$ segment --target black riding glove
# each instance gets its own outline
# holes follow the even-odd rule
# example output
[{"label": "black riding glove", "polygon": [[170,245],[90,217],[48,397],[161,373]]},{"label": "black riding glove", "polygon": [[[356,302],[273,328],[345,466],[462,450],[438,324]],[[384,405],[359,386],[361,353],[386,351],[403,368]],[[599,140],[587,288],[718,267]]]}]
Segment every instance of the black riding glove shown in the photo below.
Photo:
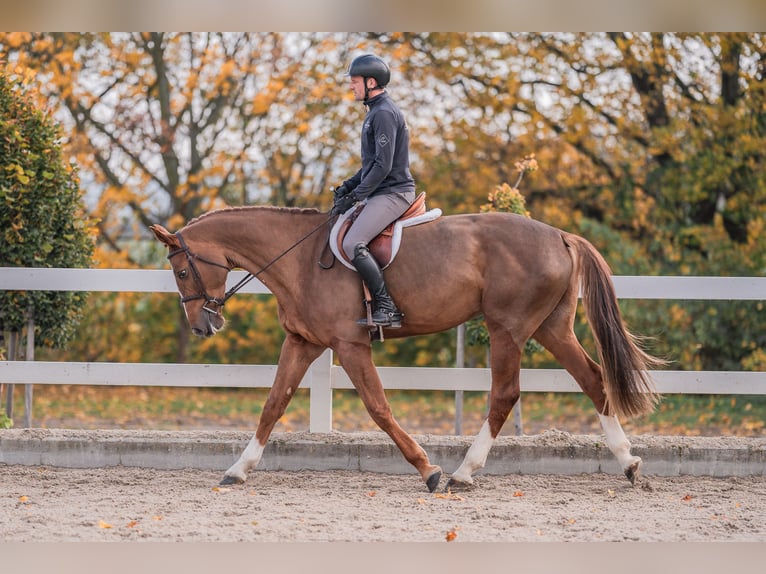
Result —
[{"label": "black riding glove", "polygon": [[334,201],[336,201],[340,198],[350,193],[350,191],[345,184],[341,184],[341,185],[332,189],[334,196]]},{"label": "black riding glove", "polygon": [[341,196],[336,195],[334,205],[332,212],[334,214],[342,214],[348,211],[357,201],[356,196],[351,192]]}]

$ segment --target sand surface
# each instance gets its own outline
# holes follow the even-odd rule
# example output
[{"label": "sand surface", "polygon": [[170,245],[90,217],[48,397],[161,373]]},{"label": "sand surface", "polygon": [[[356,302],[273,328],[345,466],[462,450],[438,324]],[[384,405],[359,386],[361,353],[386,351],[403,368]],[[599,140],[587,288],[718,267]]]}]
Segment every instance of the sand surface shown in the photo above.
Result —
[{"label": "sand surface", "polygon": [[623,477],[605,474],[476,476],[476,486],[469,491],[429,494],[418,476],[349,471],[255,471],[243,486],[219,487],[220,472],[193,470],[160,470],[120,467],[85,469],[0,465],[0,540],[36,542],[83,541],[255,541],[444,542],[625,541],[766,541],[766,477],[711,478],[705,477],[647,477],[635,488]]}]

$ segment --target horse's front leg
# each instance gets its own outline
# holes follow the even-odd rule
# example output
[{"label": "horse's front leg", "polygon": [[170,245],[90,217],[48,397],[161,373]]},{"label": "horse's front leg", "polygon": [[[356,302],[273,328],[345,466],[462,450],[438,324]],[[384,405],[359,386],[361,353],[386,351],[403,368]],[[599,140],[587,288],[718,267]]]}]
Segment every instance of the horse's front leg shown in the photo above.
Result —
[{"label": "horse's front leg", "polygon": [[489,399],[489,411],[488,416],[467,452],[460,466],[452,475],[447,484],[448,489],[455,487],[467,487],[473,484],[473,474],[485,466],[490,449],[520,395],[520,384],[519,380],[521,355],[520,349],[509,333],[497,327],[493,328],[488,320],[487,324],[491,338],[491,371],[492,381]]},{"label": "horse's front leg", "polygon": [[248,471],[256,467],[260,460],[269,437],[276,423],[284,413],[297,388],[312,362],[324,351],[325,347],[310,343],[298,335],[288,334],[282,346],[275,379],[263,408],[255,434],[235,464],[225,472],[221,484],[240,484],[245,482]]},{"label": "horse's front leg", "polygon": [[431,493],[438,487],[443,472],[438,465],[432,465],[426,452],[397,422],[393,416],[380,379],[372,360],[370,346],[358,343],[341,343],[335,348],[342,366],[347,373],[371,417],[377,425],[391,437],[409,463],[417,469]]}]

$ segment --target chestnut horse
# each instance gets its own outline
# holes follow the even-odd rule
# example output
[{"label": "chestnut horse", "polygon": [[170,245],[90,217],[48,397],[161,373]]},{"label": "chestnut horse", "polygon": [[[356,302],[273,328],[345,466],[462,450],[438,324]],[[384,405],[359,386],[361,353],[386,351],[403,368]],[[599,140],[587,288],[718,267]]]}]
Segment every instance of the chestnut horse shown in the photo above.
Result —
[{"label": "chestnut horse", "polygon": [[[443,332],[483,313],[491,340],[491,385],[488,416],[462,462],[450,478],[447,487],[471,485],[474,472],[483,467],[493,443],[520,394],[520,363],[525,342],[532,337],[549,350],[574,378],[596,407],[608,446],[633,484],[638,476],[641,459],[634,455],[617,417],[638,416],[653,410],[657,397],[645,370],[662,362],[644,352],[623,324],[607,263],[587,240],[528,218],[505,212],[444,216],[432,222],[408,228],[400,252],[385,272],[388,288],[405,316],[401,329],[385,329],[388,338]],[[312,209],[265,207],[242,207],[214,211],[197,218],[174,235],[158,224],[151,227],[157,239],[169,247],[169,259],[193,334],[209,338],[223,327],[227,273],[236,267],[257,275],[276,297],[280,321],[286,333],[274,379],[254,436],[236,463],[226,471],[222,483],[242,483],[261,458],[269,436],[312,362],[328,347],[334,351],[373,420],[387,433],[433,492],[439,484],[443,471],[431,462],[425,451],[395,420],[373,361],[369,331],[356,323],[364,313],[362,284],[355,272],[339,264],[327,269],[317,264],[327,245],[328,215]],[[586,313],[597,343],[600,366],[589,357],[574,335],[573,328],[580,286]]]}]

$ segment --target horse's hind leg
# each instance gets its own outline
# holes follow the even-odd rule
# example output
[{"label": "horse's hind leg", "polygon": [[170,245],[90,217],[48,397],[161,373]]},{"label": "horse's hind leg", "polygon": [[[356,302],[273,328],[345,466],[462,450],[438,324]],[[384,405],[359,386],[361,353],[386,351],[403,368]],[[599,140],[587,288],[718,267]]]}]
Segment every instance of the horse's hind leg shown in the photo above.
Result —
[{"label": "horse's hind leg", "polygon": [[543,324],[534,335],[535,339],[550,351],[561,364],[573,377],[593,403],[598,412],[599,419],[606,438],[607,446],[617,459],[628,479],[634,484],[638,478],[642,461],[640,457],[630,454],[631,445],[625,434],[617,417],[609,414],[603,384],[601,367],[592,360],[576,338],[572,330],[570,321],[563,319],[553,313]]},{"label": "horse's hind leg", "polygon": [[520,386],[519,379],[521,356],[519,345],[509,332],[493,324],[488,319],[487,324],[491,339],[491,372],[492,380],[489,401],[489,411],[488,416],[458,469],[453,473],[446,488],[466,486],[473,484],[472,474],[485,466],[489,451],[513,407],[520,397]]},{"label": "horse's hind leg", "polygon": [[369,414],[376,424],[391,437],[402,453],[407,461],[415,467],[431,492],[438,487],[442,473],[440,466],[432,465],[426,452],[397,422],[394,418],[380,379],[372,361],[370,346],[358,343],[340,343],[334,347],[342,365],[355,387]]},{"label": "horse's hind leg", "polygon": [[324,351],[324,347],[310,343],[298,335],[288,334],[282,346],[274,382],[270,390],[262,412],[256,432],[239,458],[225,473],[220,484],[237,484],[245,482],[248,470],[256,467],[260,460],[269,437],[276,423],[284,413],[294,393],[312,362]]}]

